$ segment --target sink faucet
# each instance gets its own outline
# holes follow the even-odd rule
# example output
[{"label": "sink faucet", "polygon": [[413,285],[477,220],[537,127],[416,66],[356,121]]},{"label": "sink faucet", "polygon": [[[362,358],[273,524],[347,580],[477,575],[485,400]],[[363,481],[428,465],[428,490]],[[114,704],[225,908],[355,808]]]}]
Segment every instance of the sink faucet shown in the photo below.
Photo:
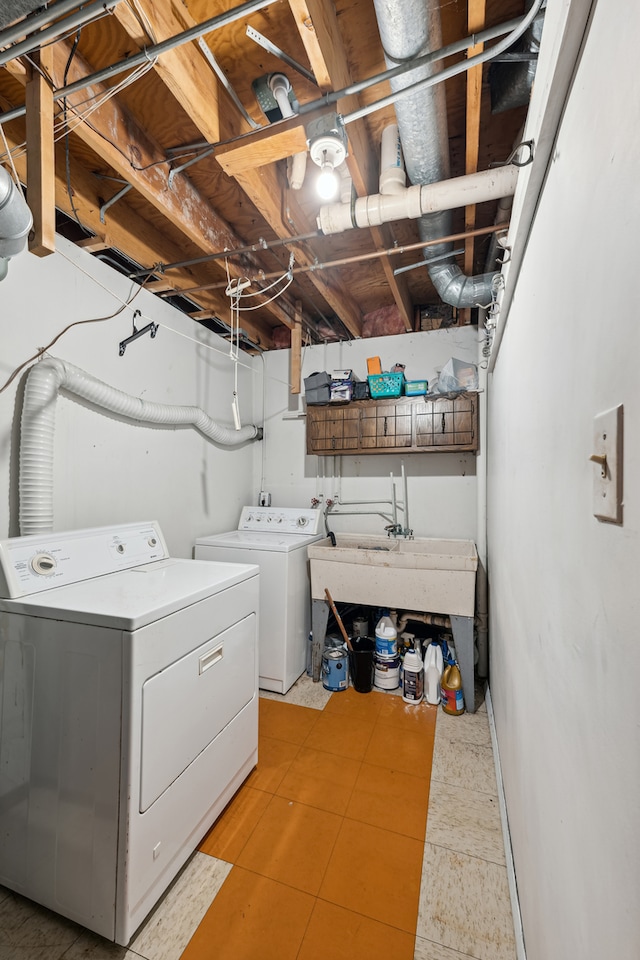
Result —
[{"label": "sink faucet", "polygon": [[402,536],[408,538],[413,538],[413,530],[404,527],[399,523],[393,523],[388,525],[384,528],[387,532],[388,537],[394,536],[392,537]]}]

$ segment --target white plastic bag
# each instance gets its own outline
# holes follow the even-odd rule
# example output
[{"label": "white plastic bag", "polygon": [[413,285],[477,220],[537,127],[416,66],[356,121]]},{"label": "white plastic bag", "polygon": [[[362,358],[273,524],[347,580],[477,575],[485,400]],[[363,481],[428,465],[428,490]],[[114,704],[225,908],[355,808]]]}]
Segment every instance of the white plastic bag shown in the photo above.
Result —
[{"label": "white plastic bag", "polygon": [[476,365],[467,361],[462,361],[455,358],[451,358],[442,369],[439,375],[438,382],[438,392],[443,393],[466,391],[478,391],[478,371]]}]

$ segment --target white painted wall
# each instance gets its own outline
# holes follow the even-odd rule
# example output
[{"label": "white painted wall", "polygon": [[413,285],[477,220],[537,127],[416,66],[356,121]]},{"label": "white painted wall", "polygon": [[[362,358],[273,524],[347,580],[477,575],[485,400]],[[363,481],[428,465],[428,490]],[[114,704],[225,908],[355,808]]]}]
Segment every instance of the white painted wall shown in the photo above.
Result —
[{"label": "white painted wall", "polygon": [[[640,95],[635,39],[640,29],[640,6],[619,0],[598,3],[564,113],[490,385],[488,530],[489,540],[491,687],[528,960],[602,959],[635,960],[640,956],[640,758],[639,725],[640,647],[638,643],[640,544],[640,410],[640,327],[637,314],[637,218],[640,207],[640,132],[634,118]],[[599,523],[592,514],[592,421],[595,414],[624,403],[624,525]],[[566,0],[549,1],[552,18]],[[541,89],[550,74],[535,79]]]},{"label": "white painted wall", "polygon": [[[264,489],[271,493],[273,504],[281,506],[309,506],[312,497],[368,500],[391,499],[391,472],[397,479],[397,498],[402,499],[401,464],[403,459],[407,478],[410,523],[416,536],[439,536],[476,539],[476,458],[474,454],[428,454],[345,456],[340,458],[307,456],[303,399],[290,395],[289,380],[290,350],[270,352],[264,359],[263,398],[256,383],[256,417],[264,400],[265,443],[255,449],[256,471]],[[388,370],[397,362],[406,364],[406,376],[410,379],[433,379],[437,371],[452,357],[476,363],[478,356],[478,329],[473,327],[391,337],[375,338],[304,348],[302,378],[318,371],[351,368],[363,380],[367,375],[366,357],[380,356],[383,370]],[[331,528],[335,531],[382,532],[386,521],[379,517],[331,516]]]},{"label": "white painted wall", "polygon": [[[174,556],[189,557],[196,536],[236,527],[240,509],[252,494],[253,444],[234,449],[217,446],[190,427],[141,426],[106,413],[62,392],[57,401],[54,480],[54,526],[60,530],[150,519],[158,520]],[[233,368],[226,343],[143,289],[133,304],[115,319],[73,328],[49,351],[51,355],[67,360],[118,389],[152,402],[201,406],[216,422],[232,425]],[[10,261],[8,277],[0,285],[0,379],[2,384],[17,366],[51,340],[68,323],[111,314],[138,288],[115,271],[59,237],[57,254],[41,259],[24,253]],[[0,537],[18,535],[18,476],[19,428],[24,378],[23,372],[0,397]],[[253,384],[252,359],[244,357],[239,379],[240,411],[244,423],[251,422]],[[134,308],[143,310],[136,322],[138,329],[152,320],[162,325],[154,341],[147,336],[130,345],[121,359],[118,354],[118,342],[131,334]]]}]

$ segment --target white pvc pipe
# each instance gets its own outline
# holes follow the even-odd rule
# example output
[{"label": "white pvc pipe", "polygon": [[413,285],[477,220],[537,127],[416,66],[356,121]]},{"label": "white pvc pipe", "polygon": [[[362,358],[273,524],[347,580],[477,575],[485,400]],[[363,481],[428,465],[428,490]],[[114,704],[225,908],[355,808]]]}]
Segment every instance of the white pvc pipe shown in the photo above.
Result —
[{"label": "white pvc pipe", "polygon": [[401,193],[406,187],[406,176],[401,144],[397,124],[390,124],[382,130],[381,145],[381,153],[379,187],[380,194],[385,195]]},{"label": "white pvc pipe", "polygon": [[[282,74],[274,74],[269,81],[272,92],[280,109],[283,118],[288,118],[295,115],[289,97],[290,84],[287,77]],[[298,190],[302,187],[306,173],[307,151],[302,151],[292,156],[288,178],[291,189]]]},{"label": "white pvc pipe", "polygon": [[46,358],[31,368],[26,382],[22,416],[19,467],[19,487],[20,503],[19,512],[20,534],[27,535],[53,531],[53,472],[56,401],[59,389],[63,389],[80,397],[101,408],[136,421],[160,424],[191,424],[209,439],[226,446],[234,446],[249,440],[262,438],[262,429],[253,425],[244,427],[238,431],[228,429],[217,424],[199,407],[152,403],[124,393],[65,361],[54,358]]},{"label": "white pvc pipe", "polygon": [[439,212],[498,199],[514,194],[519,170],[513,164],[427,185],[415,185],[394,194],[379,194],[357,199],[354,206],[336,203],[320,207],[317,223],[320,230],[326,235],[334,234],[356,227],[370,227],[397,220],[415,219],[425,214]]}]

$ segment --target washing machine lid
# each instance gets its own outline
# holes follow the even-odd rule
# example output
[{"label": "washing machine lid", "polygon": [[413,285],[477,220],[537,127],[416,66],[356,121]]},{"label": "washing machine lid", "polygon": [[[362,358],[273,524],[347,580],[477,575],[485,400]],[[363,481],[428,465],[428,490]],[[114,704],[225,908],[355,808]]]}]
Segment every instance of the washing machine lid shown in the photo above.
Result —
[{"label": "washing machine lid", "polygon": [[287,553],[305,547],[310,543],[323,538],[324,534],[296,534],[271,531],[235,530],[230,532],[198,538],[196,542],[196,549],[209,546],[210,547],[232,549],[240,549]]},{"label": "washing machine lid", "polygon": [[215,595],[259,574],[257,565],[168,558],[121,571],[58,587],[28,596],[7,600],[0,600],[0,610],[27,615],[132,631],[163,618],[205,598]]}]

